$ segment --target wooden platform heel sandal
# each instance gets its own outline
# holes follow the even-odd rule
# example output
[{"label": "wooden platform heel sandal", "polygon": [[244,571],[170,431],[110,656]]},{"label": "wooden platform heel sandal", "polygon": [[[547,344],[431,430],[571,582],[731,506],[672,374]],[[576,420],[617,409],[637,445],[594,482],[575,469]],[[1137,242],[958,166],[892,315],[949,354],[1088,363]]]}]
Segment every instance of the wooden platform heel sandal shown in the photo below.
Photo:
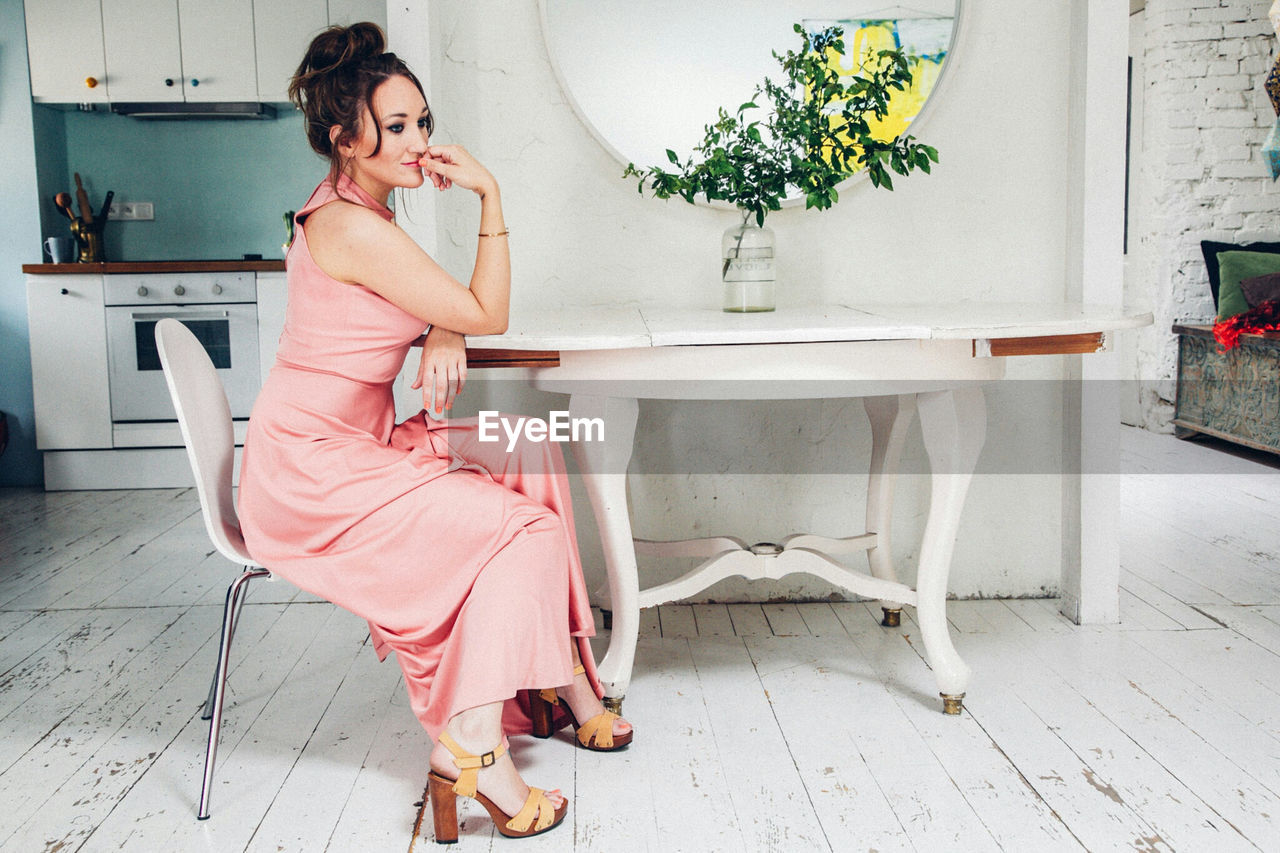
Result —
[{"label": "wooden platform heel sandal", "polygon": [[[578,743],[584,748],[595,751],[613,751],[625,747],[632,741],[633,731],[617,734],[613,732],[613,723],[621,715],[605,710],[580,726],[566,702],[564,707],[575,730]],[[535,693],[530,690],[530,699],[534,737],[547,738],[552,735],[553,707],[561,704],[555,688],[546,688]],[[585,674],[585,667],[579,664],[573,671],[574,677]]]},{"label": "wooden platform heel sandal", "polygon": [[460,772],[457,780],[450,780],[433,771],[429,773],[428,795],[431,802],[435,839],[439,843],[453,843],[458,840],[457,795],[474,798],[486,809],[498,830],[504,837],[519,838],[541,834],[559,825],[567,814],[567,800],[558,808],[554,808],[542,789],[530,787],[530,792],[521,810],[514,816],[508,815],[476,789],[480,769],[490,766],[507,751],[505,740],[491,751],[479,756],[466,752],[446,733],[441,733],[439,740],[454,757],[454,763]]}]

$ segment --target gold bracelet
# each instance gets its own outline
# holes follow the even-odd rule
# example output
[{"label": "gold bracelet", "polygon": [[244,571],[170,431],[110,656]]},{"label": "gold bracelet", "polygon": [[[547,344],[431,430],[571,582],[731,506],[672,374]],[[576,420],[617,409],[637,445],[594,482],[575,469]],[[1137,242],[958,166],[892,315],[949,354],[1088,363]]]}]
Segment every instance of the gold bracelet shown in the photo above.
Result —
[{"label": "gold bracelet", "polygon": [[496,237],[505,236],[509,234],[509,229],[505,229],[498,232],[487,233],[483,232],[479,233],[478,237]]}]

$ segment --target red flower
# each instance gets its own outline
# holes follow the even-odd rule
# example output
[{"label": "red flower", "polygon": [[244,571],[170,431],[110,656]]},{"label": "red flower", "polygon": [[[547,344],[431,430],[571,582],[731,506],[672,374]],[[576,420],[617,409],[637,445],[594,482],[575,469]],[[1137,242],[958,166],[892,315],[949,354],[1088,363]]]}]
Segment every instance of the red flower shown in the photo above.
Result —
[{"label": "red flower", "polygon": [[1241,334],[1255,334],[1273,331],[1280,331],[1280,300],[1271,300],[1260,304],[1246,312],[1216,323],[1213,327],[1213,334],[1220,347],[1219,352],[1225,352],[1237,347]]}]

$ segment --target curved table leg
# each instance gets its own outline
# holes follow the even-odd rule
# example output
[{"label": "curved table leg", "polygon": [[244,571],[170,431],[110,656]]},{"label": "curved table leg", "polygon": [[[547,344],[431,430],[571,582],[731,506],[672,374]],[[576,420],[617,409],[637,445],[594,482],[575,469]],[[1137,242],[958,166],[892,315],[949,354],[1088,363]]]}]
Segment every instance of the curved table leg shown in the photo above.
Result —
[{"label": "curved table leg", "polygon": [[[901,455],[906,436],[916,412],[916,403],[914,395],[863,397],[863,405],[871,427],[872,447],[866,509],[866,532],[876,534],[876,545],[867,551],[869,567],[873,577],[898,582],[893,565],[891,534],[894,492]],[[882,624],[887,627],[900,626],[901,602],[880,601],[884,616]]]},{"label": "curved table leg", "polygon": [[638,406],[636,399],[617,398],[572,394],[569,405],[570,418],[600,418],[605,426],[604,441],[573,442],[572,447],[597,522],[608,574],[612,617],[609,649],[596,669],[605,690],[605,707],[618,713],[631,677],[639,625],[639,582],[626,491],[626,469],[632,453]]},{"label": "curved table leg", "polygon": [[959,714],[970,671],[952,645],[945,612],[948,574],[957,530],[968,486],[985,438],[986,418],[984,398],[980,387],[973,385],[953,390],[923,393],[917,397],[923,437],[931,468],[931,496],[929,513],[921,548],[917,582],[917,611],[927,658],[936,678],[943,699],[944,713]]}]

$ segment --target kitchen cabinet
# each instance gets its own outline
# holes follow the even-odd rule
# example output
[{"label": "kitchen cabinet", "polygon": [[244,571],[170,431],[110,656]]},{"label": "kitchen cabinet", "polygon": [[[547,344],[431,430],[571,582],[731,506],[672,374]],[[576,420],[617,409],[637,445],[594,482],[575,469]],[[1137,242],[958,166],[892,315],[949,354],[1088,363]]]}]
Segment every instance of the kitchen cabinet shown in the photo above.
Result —
[{"label": "kitchen cabinet", "polygon": [[25,15],[32,95],[36,101],[70,103],[104,103],[109,99],[104,83],[106,76],[102,23],[99,0],[26,0]]},{"label": "kitchen cabinet", "polygon": [[328,23],[327,4],[322,0],[254,0],[253,8],[258,100],[268,102],[288,102],[288,85],[310,42]]},{"label": "kitchen cabinet", "polygon": [[258,100],[252,0],[222,0],[215,4],[193,0],[100,0],[109,100],[119,102],[221,102]]},{"label": "kitchen cabinet", "polygon": [[382,0],[327,0],[329,24],[334,25],[342,25],[346,26],[356,22],[367,21],[375,23],[385,32],[387,28],[387,4]]},{"label": "kitchen cabinet", "polygon": [[100,0],[104,45],[107,63],[107,93],[111,101],[132,102],[183,101],[183,69],[178,33],[178,8],[175,0]]},{"label": "kitchen cabinet", "polygon": [[369,20],[386,29],[387,13],[385,0],[25,0],[28,51],[33,101],[50,103],[167,102],[286,102],[288,82],[312,38],[327,25]]},{"label": "kitchen cabinet", "polygon": [[217,4],[204,0],[179,0],[179,18],[185,100],[189,102],[226,102],[263,100],[258,95],[256,68],[253,0],[221,0]]},{"label": "kitchen cabinet", "polygon": [[42,450],[111,448],[113,441],[108,385],[108,367],[103,280],[100,275],[69,275],[27,277],[28,320],[32,366],[36,444]]}]

